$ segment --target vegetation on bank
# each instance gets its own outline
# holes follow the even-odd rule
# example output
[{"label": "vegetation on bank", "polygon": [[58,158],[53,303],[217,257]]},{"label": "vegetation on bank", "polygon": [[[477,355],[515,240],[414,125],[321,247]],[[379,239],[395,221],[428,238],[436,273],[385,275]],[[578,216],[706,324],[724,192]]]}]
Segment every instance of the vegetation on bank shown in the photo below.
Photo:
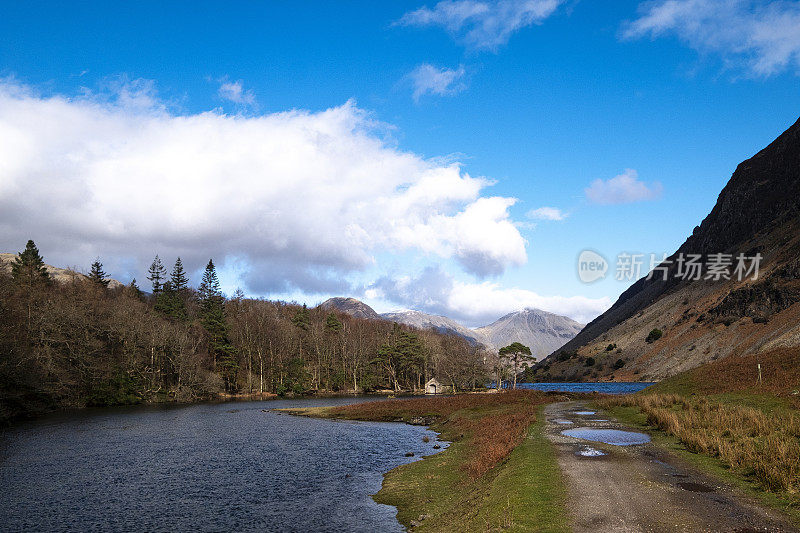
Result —
[{"label": "vegetation on bank", "polygon": [[367,392],[388,389],[394,391],[419,389],[430,375],[458,390],[487,382],[492,358],[462,338],[433,331],[422,331],[380,320],[367,320],[284,302],[245,298],[239,291],[230,297],[223,296],[213,261],[209,261],[199,288],[192,288],[179,258],[170,274],[157,255],[146,276],[152,286],[152,293],[144,293],[133,280],[127,287],[110,285],[99,260],[93,263],[89,277],[77,273],[65,282],[53,281],[35,244],[31,240],[8,269],[0,268],[0,420],[68,407],[211,399],[220,395],[297,394],[327,391]]},{"label": "vegetation on bank", "polygon": [[[733,478],[750,483],[773,496],[773,503],[794,510],[795,518],[800,517],[800,413],[798,409],[798,389],[800,385],[800,350],[780,349],[770,353],[722,359],[675,376],[634,395],[598,400],[598,405],[627,421],[640,422],[673,438],[688,452],[711,458]],[[761,380],[757,369],[761,364]]]},{"label": "vegetation on bank", "polygon": [[419,398],[366,403],[330,408],[303,410],[302,414],[360,420],[421,422],[429,423],[432,429],[441,433],[441,439],[452,442],[445,451],[397,468],[386,474],[382,489],[375,496],[376,501],[397,507],[399,522],[418,531],[446,532],[507,530],[518,531],[569,531],[565,507],[566,495],[554,449],[543,433],[542,405],[561,398],[536,391],[513,390],[499,393],[466,394],[449,397]]}]

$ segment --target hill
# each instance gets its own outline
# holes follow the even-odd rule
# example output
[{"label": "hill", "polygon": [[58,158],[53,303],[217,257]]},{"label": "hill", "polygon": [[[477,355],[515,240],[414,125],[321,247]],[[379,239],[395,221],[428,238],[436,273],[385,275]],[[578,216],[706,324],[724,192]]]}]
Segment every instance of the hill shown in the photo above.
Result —
[{"label": "hill", "polygon": [[[730,355],[742,356],[800,345],[800,235],[800,124],[799,120],[772,143],[738,166],[709,214],[665,264],[667,279],[663,280],[661,274],[650,279],[642,278],[625,291],[611,308],[590,323],[572,340],[545,360],[536,371],[537,379],[570,379],[658,380]],[[679,277],[680,259],[698,253],[706,262],[711,254],[727,253],[733,262],[739,253],[747,257],[761,256],[758,278],[710,279],[684,279]],[[655,330],[662,332],[657,340],[649,334]]]},{"label": "hill", "polygon": [[[58,283],[66,283],[79,280],[88,281],[89,279],[87,276],[69,268],[61,268],[46,264],[45,266],[52,279]],[[11,275],[11,267],[12,263],[16,258],[18,254],[14,253],[0,253],[0,272]],[[108,288],[112,289],[124,287],[122,283],[113,279],[109,279],[109,283]]]},{"label": "hill", "polygon": [[344,297],[334,297],[325,301],[318,306],[320,309],[345,313],[356,318],[370,319],[377,320],[382,317],[368,305],[354,298]]},{"label": "hill", "polygon": [[482,334],[464,326],[452,319],[442,316],[428,314],[420,311],[410,310],[380,314],[381,318],[420,329],[431,329],[443,334],[451,334],[459,336],[467,340],[474,345],[482,345],[488,348],[492,349],[493,347],[490,340]]},{"label": "hill", "polygon": [[520,311],[509,313],[491,324],[478,328],[476,332],[485,336],[497,349],[515,342],[520,342],[530,348],[533,355],[539,358],[546,356],[562,346],[577,335],[584,326],[570,318],[535,309],[528,308]]}]

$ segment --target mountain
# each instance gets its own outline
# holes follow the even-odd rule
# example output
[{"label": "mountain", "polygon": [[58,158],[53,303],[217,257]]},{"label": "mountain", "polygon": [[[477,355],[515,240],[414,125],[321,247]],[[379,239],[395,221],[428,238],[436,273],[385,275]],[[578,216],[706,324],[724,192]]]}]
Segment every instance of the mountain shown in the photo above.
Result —
[{"label": "mountain", "polygon": [[476,332],[481,334],[488,338],[494,347],[498,349],[514,342],[520,342],[530,348],[533,355],[539,358],[546,356],[572,339],[581,331],[583,325],[569,318],[535,309],[528,308],[523,310],[507,314],[491,324],[477,329]]},{"label": "mountain", "polygon": [[[77,280],[84,280],[88,281],[89,277],[74,270],[61,268],[45,264],[45,267],[53,280],[59,283],[65,283]],[[14,253],[0,253],[0,271],[11,273],[12,263],[16,258],[18,254]],[[123,284],[116,280],[110,278],[108,288],[115,289],[123,286]]]},{"label": "mountain", "polygon": [[[587,325],[575,338],[545,360],[537,370],[537,379],[660,379],[719,358],[763,353],[783,348],[800,346],[800,254],[800,124],[799,120],[774,141],[751,158],[739,164],[710,213],[668,260],[666,281],[659,275],[650,280],[642,278],[625,291],[611,308]],[[679,279],[677,258],[693,254],[718,254],[762,255],[758,279],[700,280]],[[656,329],[663,333],[659,339],[649,333]]]},{"label": "mountain", "polygon": [[322,309],[338,311],[348,314],[357,318],[372,319],[379,319],[382,317],[368,305],[354,298],[342,297],[336,297],[326,300],[318,306]]},{"label": "mountain", "polygon": [[379,316],[385,320],[403,324],[422,329],[432,329],[438,332],[448,334],[454,334],[463,337],[475,344],[481,344],[491,349],[493,348],[490,340],[482,334],[475,330],[468,328],[449,318],[442,316],[428,314],[420,311],[410,310],[404,311],[384,313]]}]

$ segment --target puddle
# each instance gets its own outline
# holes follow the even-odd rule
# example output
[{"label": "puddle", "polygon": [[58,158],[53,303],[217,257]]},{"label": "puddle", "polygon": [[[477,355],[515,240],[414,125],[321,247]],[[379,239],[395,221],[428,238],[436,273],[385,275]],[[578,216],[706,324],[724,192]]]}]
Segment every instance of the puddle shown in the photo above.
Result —
[{"label": "puddle", "polygon": [[681,488],[688,491],[695,492],[714,492],[714,488],[708,486],[693,482],[680,482],[676,484]]},{"label": "puddle", "polygon": [[564,435],[590,441],[601,442],[608,444],[623,446],[642,444],[646,443],[650,441],[650,437],[643,433],[623,431],[614,429],[601,429],[583,427],[574,429],[564,430],[560,433]]},{"label": "puddle", "polygon": [[593,411],[584,410],[580,411],[575,411],[574,414],[579,415],[592,415],[596,414],[596,411]]},{"label": "puddle", "polygon": [[600,450],[593,448],[589,447],[585,447],[580,450],[576,452],[577,455],[587,457],[594,457],[603,456],[607,454]]},{"label": "puddle", "polygon": [[552,419],[551,421],[554,423],[564,425],[569,425],[573,424],[573,422],[565,419]]},{"label": "puddle", "polygon": [[606,419],[592,419],[589,421],[596,422],[608,422],[608,420]]}]

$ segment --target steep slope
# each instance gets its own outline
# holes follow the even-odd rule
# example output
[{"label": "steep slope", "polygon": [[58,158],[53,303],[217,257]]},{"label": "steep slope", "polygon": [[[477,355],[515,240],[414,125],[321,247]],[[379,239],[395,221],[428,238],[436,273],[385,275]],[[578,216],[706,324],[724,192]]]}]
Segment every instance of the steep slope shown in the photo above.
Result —
[{"label": "steep slope", "polygon": [[[668,280],[657,276],[650,280],[642,278],[625,291],[611,308],[589,324],[571,341],[540,365],[537,377],[563,379],[599,378],[620,379],[659,379],[722,357],[758,353],[772,348],[800,345],[800,262],[800,124],[800,119],[767,147],[739,165],[720,195],[714,208],[670,259]],[[753,254],[760,253],[762,257],[759,279],[731,280],[684,280],[676,277],[678,254]],[[645,340],[652,329],[662,329],[663,337],[650,343]],[[592,357],[599,365],[588,365],[587,357]]]},{"label": "steep slope", "polygon": [[[87,276],[71,269],[60,268],[45,264],[46,269],[54,281],[61,283],[66,283],[78,280],[88,280]],[[12,268],[12,263],[17,257],[17,253],[0,253],[0,271],[10,273]],[[110,278],[108,287],[112,289],[121,287],[124,285],[116,280]]]},{"label": "steep slope", "polygon": [[581,331],[583,325],[569,318],[535,309],[528,308],[523,310],[509,313],[491,324],[477,329],[476,332],[485,335],[496,348],[504,347],[514,342],[520,342],[530,348],[533,355],[539,358],[546,356],[562,346]]},{"label": "steep slope", "polygon": [[383,319],[407,325],[421,329],[432,329],[438,332],[448,334],[454,334],[464,338],[475,344],[481,344],[492,349],[491,341],[482,334],[474,330],[468,328],[449,318],[442,316],[428,314],[420,311],[410,310],[405,311],[385,313],[380,315]]},{"label": "steep slope", "polygon": [[345,313],[357,318],[371,319],[375,320],[381,318],[379,314],[373,310],[370,306],[354,298],[344,297],[335,297],[327,300],[320,304],[319,308],[326,310],[332,310]]}]

